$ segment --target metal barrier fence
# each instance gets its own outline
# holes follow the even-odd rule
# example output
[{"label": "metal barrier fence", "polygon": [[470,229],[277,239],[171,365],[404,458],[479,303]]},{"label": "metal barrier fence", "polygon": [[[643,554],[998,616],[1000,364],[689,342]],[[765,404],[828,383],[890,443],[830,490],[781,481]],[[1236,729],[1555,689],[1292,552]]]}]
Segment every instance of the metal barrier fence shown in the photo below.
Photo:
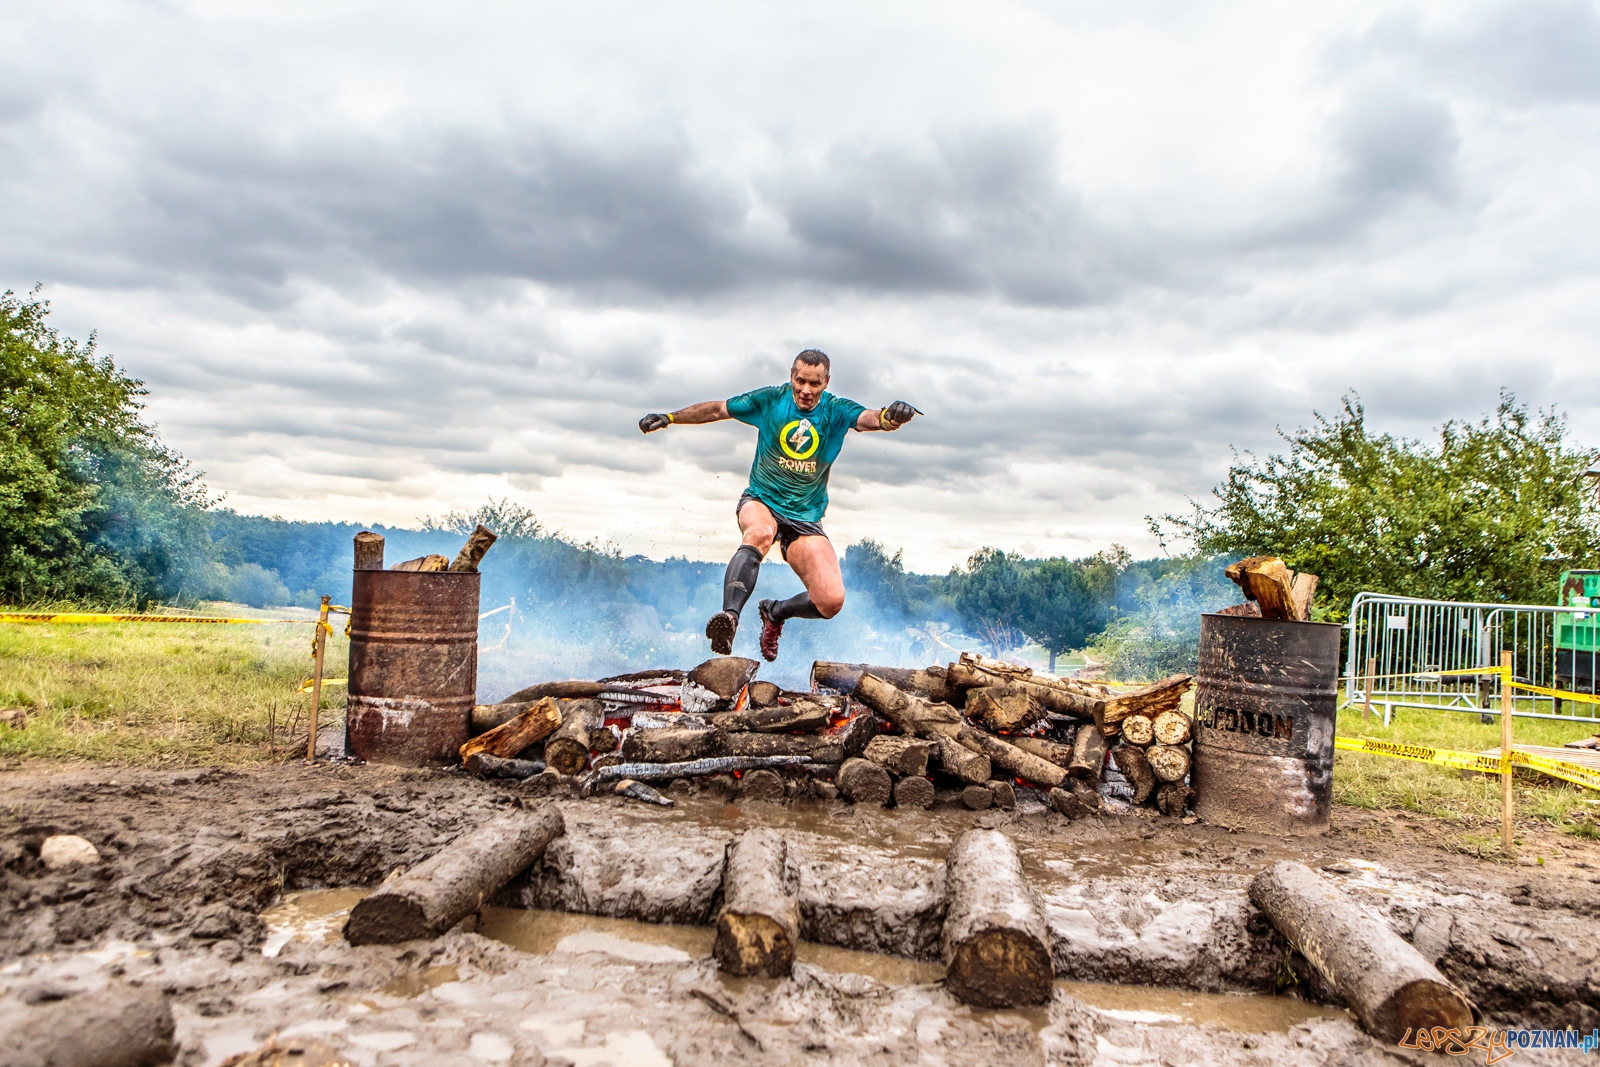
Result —
[{"label": "metal barrier fence", "polygon": [[[1600,697],[1596,697],[1597,633],[1600,611],[1568,607],[1443,602],[1361,592],[1352,603],[1345,682],[1348,703],[1382,708],[1386,726],[1396,706],[1498,715],[1503,684],[1513,691],[1513,716],[1600,724]],[[1511,679],[1505,679],[1499,669],[1502,650],[1513,653]]]}]

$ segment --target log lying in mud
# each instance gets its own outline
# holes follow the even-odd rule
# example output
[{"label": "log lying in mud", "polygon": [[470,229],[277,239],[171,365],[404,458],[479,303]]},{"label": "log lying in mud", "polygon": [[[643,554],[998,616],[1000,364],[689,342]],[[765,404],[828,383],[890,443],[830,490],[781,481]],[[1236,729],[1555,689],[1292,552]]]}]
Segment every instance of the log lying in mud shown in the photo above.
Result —
[{"label": "log lying in mud", "polygon": [[355,905],[344,930],[351,945],[386,944],[440,936],[469,914],[477,912],[492,895],[539,859],[550,842],[564,833],[563,817],[554,805],[545,804],[534,810],[518,810],[501,816],[456,838],[428,860],[384,885]]},{"label": "log lying in mud", "polygon": [[1142,714],[1152,719],[1162,711],[1176,708],[1193,681],[1190,675],[1174,675],[1134,691],[1096,701],[1092,715],[1106,737],[1116,736],[1120,732],[1122,720],[1133,714]]},{"label": "log lying in mud", "polygon": [[1075,819],[1098,813],[1103,810],[1103,799],[1094,791],[1054,788],[1047,793],[1050,804],[1062,815],[1070,819]]},{"label": "log lying in mud", "polygon": [[971,810],[977,811],[986,810],[994,804],[994,794],[986,783],[969,785],[962,790],[961,799],[964,806]]},{"label": "log lying in mud", "polygon": [[546,768],[546,763],[536,760],[506,759],[493,756],[486,753],[475,753],[464,759],[464,769],[469,773],[483,777],[522,780],[543,772]]},{"label": "log lying in mud", "polygon": [[1450,982],[1411,945],[1348,897],[1339,887],[1302,864],[1284,860],[1262,871],[1251,883],[1249,897],[1354,1010],[1367,1031],[1385,1042],[1399,1042],[1409,1028],[1466,1028],[1472,1024],[1472,1010],[1464,994]]},{"label": "log lying in mud", "polygon": [[783,755],[763,757],[711,757],[697,760],[673,763],[627,762],[591,770],[584,780],[593,783],[602,783],[627,778],[653,781],[698,777],[739,771],[807,764],[811,762],[810,757],[801,755]]},{"label": "log lying in mud", "polygon": [[468,538],[462,549],[450,564],[448,569],[453,572],[464,573],[476,572],[484,556],[497,539],[497,535],[482,524],[478,524]]},{"label": "log lying in mud", "polygon": [[859,804],[887,805],[891,799],[893,783],[890,774],[880,766],[866,759],[854,758],[843,762],[836,782],[842,794],[853,802]]},{"label": "log lying in mud", "polygon": [[1027,729],[1045,717],[1047,712],[1042,703],[1033,697],[1025,686],[988,686],[972,689],[967,692],[965,710],[968,717],[990,729],[1011,733]]},{"label": "log lying in mud", "polygon": [[717,920],[713,954],[722,972],[738,977],[761,976],[781,978],[790,976],[799,939],[800,914],[797,895],[785,873],[787,854],[785,839],[770,828],[755,828],[746,831],[729,845],[722,886],[724,903]]},{"label": "log lying in mud", "polygon": [[780,802],[785,798],[786,788],[784,780],[778,772],[770,769],[756,769],[744,774],[739,783],[739,796],[741,800]]},{"label": "log lying in mud", "polygon": [[922,776],[927,774],[929,760],[937,748],[930,742],[904,737],[883,735],[875,738],[864,749],[864,758],[882,767],[896,776]]},{"label": "log lying in mud", "polygon": [[384,540],[383,536],[369,531],[363,531],[354,535],[353,560],[353,570],[383,570]]},{"label": "log lying in mud", "polygon": [[1156,806],[1163,814],[1173,817],[1182,817],[1185,811],[1195,800],[1195,791],[1182,781],[1162,784],[1158,789]]},{"label": "log lying in mud", "polygon": [[1150,766],[1156,777],[1163,782],[1179,782],[1189,773],[1191,760],[1189,750],[1180,747],[1161,745],[1154,745],[1145,751]]},{"label": "log lying in mud", "polygon": [[1098,780],[1102,777],[1105,753],[1107,748],[1105,736],[1099,731],[1085,728],[1079,731],[1075,739],[1072,758],[1066,771],[1073,777],[1089,781]]},{"label": "log lying in mud", "polygon": [[[1180,710],[1172,709],[1157,714],[1152,724],[1152,732],[1156,741],[1163,745],[1172,746],[1187,744],[1192,738],[1193,724],[1189,717]],[[1124,726],[1124,736],[1126,736],[1127,724],[1125,719]]]},{"label": "log lying in mud", "polygon": [[692,760],[713,755],[717,751],[718,735],[715,730],[707,729],[668,727],[660,729],[632,729],[624,741],[621,753],[624,760],[635,762],[669,763]]},{"label": "log lying in mud", "polygon": [[902,778],[893,784],[893,798],[895,807],[901,809],[920,809],[925,810],[931,807],[936,798],[936,791],[931,781],[924,777],[914,776]]},{"label": "log lying in mud", "polygon": [[717,733],[716,751],[725,756],[806,756],[819,763],[838,763],[844,760],[843,747],[829,738],[817,735],[797,734]]},{"label": "log lying in mud", "polygon": [[26,1010],[5,1033],[4,1046],[12,1050],[0,1057],[0,1062],[17,1067],[150,1067],[171,1062],[178,1050],[173,1041],[175,1026],[167,996],[158,989],[113,982],[97,992],[80,994]]},{"label": "log lying in mud", "polygon": [[949,850],[946,870],[947,912],[941,938],[941,956],[947,968],[945,988],[961,1002],[989,1009],[1046,1003],[1052,995],[1053,979],[1048,930],[1034,895],[1024,880],[1020,858],[1011,841],[998,831],[979,829],[963,833]]},{"label": "log lying in mud", "polygon": [[560,727],[552,733],[545,745],[545,763],[565,775],[577,775],[587,768],[595,734],[603,725],[603,706],[596,700],[578,700],[569,702],[564,709]]},{"label": "log lying in mud", "polygon": [[810,678],[813,688],[824,688],[848,695],[854,695],[860,677],[865,673],[870,673],[905,693],[936,703],[949,703],[956,694],[947,681],[945,667],[935,667],[917,670],[861,664],[815,661]]},{"label": "log lying in mud", "polygon": [[622,779],[613,786],[614,795],[625,796],[659,806],[669,807],[674,806],[674,802],[650,786],[632,779]]},{"label": "log lying in mud", "polygon": [[718,713],[710,717],[712,723],[717,729],[732,732],[754,732],[769,733],[792,732],[812,733],[827,728],[832,716],[832,709],[820,702],[802,701],[786,706],[753,707],[737,712]]},{"label": "log lying in mud", "polygon": [[523,749],[548,737],[562,725],[562,711],[555,698],[547,697],[533,703],[524,705],[522,710],[505,722],[469,740],[460,747],[459,753],[463,761],[476,754],[482,753],[505,759],[515,758]]},{"label": "log lying in mud", "polygon": [[1112,750],[1112,757],[1119,771],[1130,780],[1135,790],[1132,800],[1134,804],[1144,804],[1155,790],[1159,783],[1151,768],[1144,749],[1132,744],[1125,743]]}]

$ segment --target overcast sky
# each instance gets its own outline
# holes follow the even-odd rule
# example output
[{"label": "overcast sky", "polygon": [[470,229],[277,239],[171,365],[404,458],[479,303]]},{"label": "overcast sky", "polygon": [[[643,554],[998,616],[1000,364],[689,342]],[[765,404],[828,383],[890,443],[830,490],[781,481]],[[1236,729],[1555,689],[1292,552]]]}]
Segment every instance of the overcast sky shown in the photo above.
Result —
[{"label": "overcast sky", "polygon": [[1376,427],[1410,434],[1491,410],[1503,385],[1534,406],[1560,406],[1585,444],[1600,441],[1600,14],[1585,2],[1299,4],[1118,1],[1074,4],[430,3],[11,3],[0,27],[0,288],[44,283],[56,326],[100,345],[148,385],[160,430],[239,511],[396,524],[506,496],[577,538],[610,540],[628,552],[724,559],[738,542],[732,514],[749,465],[754,432],[736,423],[639,435],[639,416],[780,381],[795,351],[816,345],[835,359],[834,391],[876,407],[904,397],[928,414],[898,433],[853,436],[835,467],[829,526],[838,543],[876,536],[921,570],[943,570],[987,543],[1036,555],[1087,555],[1115,541],[1153,555],[1144,519],[1208,494],[1238,449],[1262,450],[1357,389]]}]

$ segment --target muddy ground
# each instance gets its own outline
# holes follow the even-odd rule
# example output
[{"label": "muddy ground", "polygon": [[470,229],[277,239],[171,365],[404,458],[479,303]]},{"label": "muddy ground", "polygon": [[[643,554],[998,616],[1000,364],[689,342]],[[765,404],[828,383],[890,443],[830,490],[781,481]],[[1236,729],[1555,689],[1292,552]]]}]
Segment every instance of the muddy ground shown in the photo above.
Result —
[{"label": "muddy ground", "polygon": [[[1522,863],[1492,863],[1440,847],[1456,835],[1426,817],[1338,808],[1330,835],[1295,842],[1141,814],[1068,821],[1025,797],[1015,812],[859,810],[841,801],[733,804],[712,795],[683,796],[672,810],[617,799],[561,800],[569,833],[495,903],[658,922],[706,924],[716,910],[722,845],[754,823],[783,828],[801,872],[802,936],[811,942],[924,962],[919,972],[806,963],[785,983],[722,979],[703,953],[596,933],[530,953],[462,928],[435,942],[353,950],[335,936],[320,944],[294,941],[265,957],[263,911],[289,890],[373,884],[508,805],[543,803],[514,783],[480,783],[455,772],[302,764],[264,768],[160,772],[89,766],[38,766],[0,773],[0,1027],[32,1003],[121,980],[158,985],[173,995],[184,1065],[215,1064],[278,1033],[318,1036],[358,1063],[764,1063],[1396,1063],[1421,1055],[1374,1045],[1345,1015],[1324,1010],[1283,1031],[1092,1007],[1062,984],[1048,1010],[975,1012],[947,998],[935,979],[944,854],[955,835],[974,825],[1001,826],[1018,844],[1051,926],[1059,979],[1236,994],[1282,992],[1338,1006],[1247,900],[1244,887],[1264,864],[1291,857],[1328,871],[1470,993],[1490,1026],[1600,1027],[1600,845],[1523,825]],[[102,851],[100,865],[52,874],[38,860],[39,843],[53,833],[81,834]]]}]

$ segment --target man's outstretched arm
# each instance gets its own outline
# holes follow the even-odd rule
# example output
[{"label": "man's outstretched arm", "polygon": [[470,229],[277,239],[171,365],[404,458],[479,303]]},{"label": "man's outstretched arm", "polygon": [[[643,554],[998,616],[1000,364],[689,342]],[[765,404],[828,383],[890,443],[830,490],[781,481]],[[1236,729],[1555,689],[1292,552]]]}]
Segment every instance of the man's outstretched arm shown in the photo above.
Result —
[{"label": "man's outstretched arm", "polygon": [[673,424],[706,424],[731,418],[726,401],[707,401],[690,405],[669,414],[651,413],[640,420],[639,426],[642,433],[649,433]]},{"label": "man's outstretched arm", "polygon": [[921,412],[905,401],[896,401],[883,409],[863,411],[858,417],[855,428],[859,431],[894,431]]}]

